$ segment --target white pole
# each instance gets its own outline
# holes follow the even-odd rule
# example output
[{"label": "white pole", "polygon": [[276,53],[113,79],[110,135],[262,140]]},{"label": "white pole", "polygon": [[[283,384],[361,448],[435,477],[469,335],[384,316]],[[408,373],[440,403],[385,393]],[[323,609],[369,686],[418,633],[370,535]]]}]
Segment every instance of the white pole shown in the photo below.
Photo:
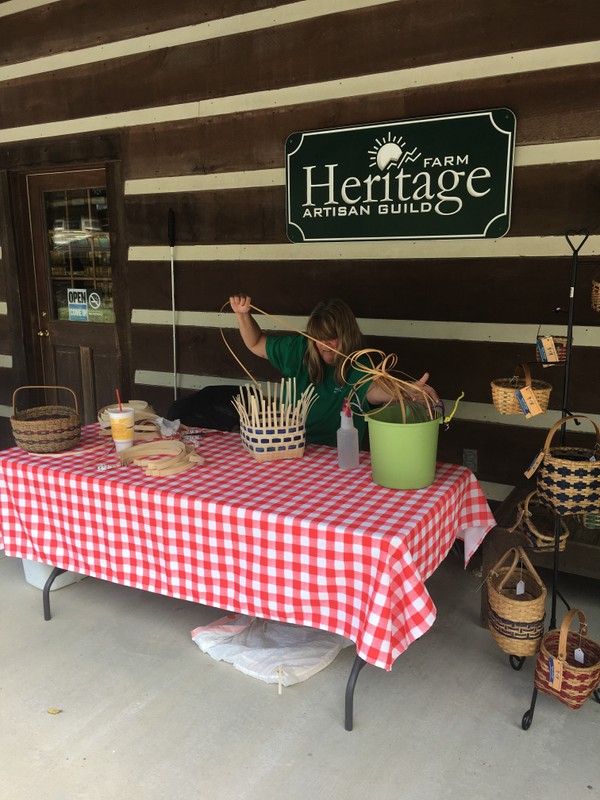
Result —
[{"label": "white pole", "polygon": [[176,339],[176,319],[175,296],[175,282],[174,259],[175,237],[175,218],[173,210],[169,208],[168,217],[168,235],[170,250],[171,282],[172,325],[173,383],[174,400],[177,400],[177,362]]}]

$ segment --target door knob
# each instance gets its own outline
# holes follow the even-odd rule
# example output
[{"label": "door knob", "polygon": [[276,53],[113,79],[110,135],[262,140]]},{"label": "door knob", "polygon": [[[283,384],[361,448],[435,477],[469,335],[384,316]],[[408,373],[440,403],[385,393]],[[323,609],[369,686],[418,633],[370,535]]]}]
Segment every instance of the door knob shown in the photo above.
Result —
[{"label": "door knob", "polygon": [[45,329],[46,330],[38,330],[37,334],[39,338],[40,337],[48,337],[49,335],[49,330]]}]

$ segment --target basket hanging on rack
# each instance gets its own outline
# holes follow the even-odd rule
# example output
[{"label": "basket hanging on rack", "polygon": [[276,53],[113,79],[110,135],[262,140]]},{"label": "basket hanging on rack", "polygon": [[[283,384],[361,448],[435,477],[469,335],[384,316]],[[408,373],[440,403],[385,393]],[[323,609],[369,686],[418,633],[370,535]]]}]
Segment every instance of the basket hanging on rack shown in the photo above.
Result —
[{"label": "basket hanging on rack", "polygon": [[[558,514],[565,515],[597,512],[600,507],[600,430],[594,421],[582,415],[565,416],[556,422],[549,431],[541,454],[542,460],[538,470],[537,487],[538,496],[543,503],[554,509]],[[596,442],[594,448],[572,447],[551,447],[552,438],[560,426],[572,419],[585,419],[593,425],[596,433]]]},{"label": "basket hanging on rack", "polygon": [[[24,386],[15,390],[13,394],[13,414],[11,418],[11,426],[16,444],[26,451],[37,454],[63,452],[76,446],[80,442],[81,428],[81,422],[78,411],[77,398],[74,391],[68,387],[52,386]],[[74,403],[74,408],[68,406],[54,405],[33,407],[22,411],[17,411],[16,404],[17,394],[25,389],[64,390],[71,393]]]},{"label": "basket hanging on rack", "polygon": [[[553,336],[545,337],[538,335],[536,342],[536,361],[546,364],[557,363],[566,361],[567,345],[567,336]],[[548,353],[544,345],[544,339],[551,339],[555,349],[557,358],[554,360],[548,357]]]},{"label": "basket hanging on rack", "polygon": [[[548,631],[543,637],[536,661],[534,682],[535,688],[556,698],[566,705],[574,709],[578,709],[600,684],[600,644],[587,637],[587,624],[584,612],[578,609],[571,609],[564,618],[559,630]],[[570,623],[576,614],[579,618],[579,633],[569,631]],[[576,656],[583,659],[583,664]]]},{"label": "basket hanging on rack", "polygon": [[[516,394],[526,387],[532,390],[543,413],[547,410],[552,386],[544,381],[532,379],[530,370],[527,364],[520,364],[515,368],[515,374],[510,378],[499,378],[491,381],[492,400],[495,407],[501,414],[524,414],[523,409]],[[519,367],[523,373],[524,378],[520,378],[516,373]]]},{"label": "basket hanging on rack", "polygon": [[[488,598],[488,628],[499,647],[506,653],[517,656],[529,656],[537,653],[544,630],[545,604],[547,589],[521,547],[509,549],[491,570],[486,579]],[[503,566],[512,553],[514,559],[509,567]],[[517,594],[519,587],[524,590]]]},{"label": "basket hanging on rack", "polygon": [[592,280],[591,305],[592,309],[597,312],[600,312],[600,280]]},{"label": "basket hanging on rack", "polygon": [[[517,521],[510,531],[520,531],[526,538],[532,550],[536,552],[553,552],[556,544],[554,528],[557,518],[553,511],[539,501],[535,489],[517,504]],[[561,531],[559,535],[559,543],[558,547],[560,551],[564,551],[570,531],[562,519],[558,518],[560,523]],[[542,528],[546,529],[546,533]]]}]

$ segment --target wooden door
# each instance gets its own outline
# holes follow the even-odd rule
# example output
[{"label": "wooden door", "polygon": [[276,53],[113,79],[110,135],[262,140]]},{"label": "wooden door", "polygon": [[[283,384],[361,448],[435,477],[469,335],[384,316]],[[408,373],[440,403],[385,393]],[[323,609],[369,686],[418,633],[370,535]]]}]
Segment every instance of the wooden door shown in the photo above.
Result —
[{"label": "wooden door", "polygon": [[[45,386],[67,386],[77,394],[83,423],[95,421],[98,409],[115,401],[115,391],[119,384],[120,365],[117,329],[113,298],[113,267],[111,255],[111,216],[105,171],[102,167],[69,171],[26,175],[26,186],[32,249],[31,281],[35,290],[31,294],[34,350],[37,350],[37,382]],[[49,392],[45,402],[64,402],[65,398]]]}]

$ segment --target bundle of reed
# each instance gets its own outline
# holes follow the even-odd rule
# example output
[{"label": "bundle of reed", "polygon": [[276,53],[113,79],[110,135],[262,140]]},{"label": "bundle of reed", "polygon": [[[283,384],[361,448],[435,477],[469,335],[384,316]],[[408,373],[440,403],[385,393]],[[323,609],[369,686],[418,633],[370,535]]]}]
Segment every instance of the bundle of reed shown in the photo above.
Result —
[{"label": "bundle of reed", "polygon": [[310,408],[317,399],[316,391],[312,383],[298,396],[295,378],[281,379],[280,383],[266,383],[266,390],[257,384],[248,384],[240,388],[240,392],[232,401],[239,415],[243,447],[258,461],[269,461],[286,458],[297,458],[303,455],[305,443],[305,423]]},{"label": "bundle of reed", "polygon": [[[178,440],[162,440],[143,444],[135,445],[120,452],[119,457],[120,462],[123,466],[131,464],[144,468],[145,474],[150,477],[162,477],[181,473],[193,467],[204,463],[204,458],[195,451],[194,447]],[[161,455],[163,458],[153,458]]]},{"label": "bundle of reed", "polygon": [[409,420],[425,421],[439,418],[443,414],[440,406],[435,404],[425,388],[409,376],[394,369],[398,361],[397,354],[386,354],[382,351],[374,349],[361,349],[346,356],[342,366],[342,376],[346,375],[346,370],[350,367],[363,375],[353,385],[349,400],[363,384],[375,382],[390,395],[390,399],[383,407],[378,407],[372,412],[367,412],[362,415],[367,417],[372,413],[377,413],[390,404],[396,404],[400,405],[403,423]]},{"label": "bundle of reed", "polygon": [[317,398],[315,387],[311,383],[298,398],[295,378],[282,379],[279,384],[275,383],[266,383],[266,390],[257,384],[248,384],[240,388],[240,394],[233,399],[233,403],[240,416],[241,423],[254,428],[280,428],[296,426],[305,423],[309,410]]}]

